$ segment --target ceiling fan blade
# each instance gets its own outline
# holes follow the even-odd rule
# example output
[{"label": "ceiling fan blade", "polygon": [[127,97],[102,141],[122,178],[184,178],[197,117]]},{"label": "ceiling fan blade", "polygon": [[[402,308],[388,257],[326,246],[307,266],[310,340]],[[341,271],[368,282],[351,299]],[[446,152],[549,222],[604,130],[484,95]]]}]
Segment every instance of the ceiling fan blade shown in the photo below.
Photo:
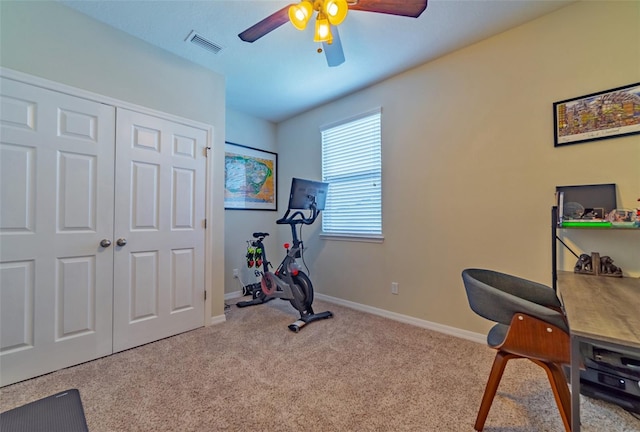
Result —
[{"label": "ceiling fan blade", "polygon": [[427,7],[427,0],[359,0],[353,5],[349,5],[349,10],[356,10],[403,16],[418,18]]},{"label": "ceiling fan blade", "polygon": [[240,39],[246,42],[253,42],[279,27],[289,21],[288,10],[292,4],[289,4],[271,15],[245,30],[238,35]]},{"label": "ceiling fan blade", "polygon": [[324,42],[322,43],[328,66],[331,67],[335,67],[345,62],[345,58],[337,26],[331,26],[331,32],[333,36],[333,40],[331,44]]}]

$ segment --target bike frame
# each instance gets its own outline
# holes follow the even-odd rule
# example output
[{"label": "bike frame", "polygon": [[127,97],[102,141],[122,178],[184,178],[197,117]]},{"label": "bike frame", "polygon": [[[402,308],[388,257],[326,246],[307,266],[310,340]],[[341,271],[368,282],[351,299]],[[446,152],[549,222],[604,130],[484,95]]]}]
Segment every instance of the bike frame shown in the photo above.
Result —
[{"label": "bike frame", "polygon": [[[311,214],[308,218],[300,211],[296,211],[291,216],[289,209],[282,218],[276,221],[277,224],[286,224],[290,225],[292,236],[292,246],[288,249],[286,254],[274,273],[268,270],[271,263],[267,260],[266,253],[266,249],[263,243],[265,236],[259,236],[254,245],[261,248],[263,264],[262,274],[263,280],[266,277],[265,283],[270,283],[270,279],[274,281],[277,287],[271,294],[266,294],[270,297],[279,298],[289,300],[294,299],[294,294],[291,288],[295,285],[292,276],[296,276],[300,270],[298,270],[297,258],[301,257],[302,253],[303,242],[298,238],[296,226],[301,224],[310,225],[315,221],[320,212],[312,205]],[[270,273],[273,277],[266,276]]]},{"label": "bike frame", "polygon": [[259,232],[252,234],[255,239],[251,245],[261,249],[262,266],[261,275],[261,291],[250,301],[237,302],[237,307],[243,307],[265,303],[275,298],[291,301],[291,305],[300,313],[300,318],[288,326],[291,331],[297,332],[308,323],[333,317],[332,312],[327,311],[315,313],[312,306],[313,298],[313,290],[312,283],[304,272],[300,271],[296,259],[302,256],[303,245],[297,234],[296,226],[302,224],[311,225],[320,213],[313,202],[310,209],[312,214],[307,218],[301,211],[295,211],[292,215],[289,208],[283,217],[275,222],[279,224],[287,224],[291,226],[292,240],[292,245],[274,273],[268,270],[271,263],[267,260],[265,247],[263,241],[269,233]]}]

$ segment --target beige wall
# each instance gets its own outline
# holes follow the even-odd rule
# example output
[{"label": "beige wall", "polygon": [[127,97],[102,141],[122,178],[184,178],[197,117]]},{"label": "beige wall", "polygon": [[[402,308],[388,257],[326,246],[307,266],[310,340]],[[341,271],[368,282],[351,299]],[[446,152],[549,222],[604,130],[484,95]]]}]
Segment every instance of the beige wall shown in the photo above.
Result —
[{"label": "beige wall", "polygon": [[[483,333],[491,324],[470,312],[459,273],[466,267],[490,268],[551,284],[551,252],[550,213],[556,185],[617,183],[619,206],[636,207],[640,192],[640,135],[554,148],[552,102],[640,81],[640,2],[579,2],[551,14],[431,62],[362,91],[279,124],[277,137],[282,179],[297,176],[321,178],[319,126],[382,106],[383,172],[383,227],[385,239],[383,244],[322,240],[317,237],[319,222],[305,236],[315,289],[331,296],[470,331]],[[575,230],[568,233],[580,247],[612,256],[628,275],[640,277],[640,232],[587,232]],[[390,294],[391,281],[399,282],[399,295]],[[570,269],[575,260],[571,255],[562,265]]]},{"label": "beige wall", "polygon": [[[555,185],[617,182],[620,206],[633,207],[640,196],[640,142],[638,136],[553,148],[552,102],[639,81],[640,77],[640,4],[636,2],[580,2],[542,18],[439,59],[353,95],[277,125],[230,110],[224,111],[224,78],[53,2],[0,2],[0,65],[97,93],[213,125],[215,150],[220,157],[224,139],[279,153],[279,212],[225,211],[219,206],[214,209],[212,225],[216,233],[212,267],[215,274],[215,297],[240,290],[232,275],[232,268],[240,268],[244,282],[252,282],[250,273],[242,268],[246,241],[257,229],[273,233],[267,245],[275,262],[280,258],[279,244],[290,237],[287,228],[274,225],[285,208],[291,177],[321,178],[319,126],[380,106],[383,110],[384,244],[318,240],[320,223],[305,228],[306,257],[317,292],[462,329],[483,332],[489,324],[470,313],[458,273],[468,266],[492,267],[550,284],[550,246],[549,213]],[[572,232],[567,232],[577,250],[611,255],[628,275],[640,276],[640,232]],[[219,157],[213,183],[221,184],[224,171]],[[390,282],[400,282],[400,296],[390,295]],[[565,253],[563,266],[570,268],[575,258]],[[214,306],[213,315],[221,314],[221,302]]]},{"label": "beige wall", "polygon": [[[257,281],[252,269],[249,269],[246,265],[245,255],[247,251],[247,240],[252,239],[252,233],[260,231],[264,232],[275,233],[275,221],[283,211],[283,207],[279,206],[277,212],[271,211],[239,210],[225,210],[225,291],[233,295],[242,289],[240,283],[247,285]],[[270,122],[253,117],[227,108],[226,121],[227,141],[238,144],[272,152],[277,152],[276,139],[276,125]],[[279,252],[274,236],[267,237],[265,243],[273,262],[277,260]],[[278,177],[280,195],[284,192],[286,182]],[[233,279],[233,269],[239,269],[239,279]],[[282,170],[280,158],[278,160],[278,173]]]},{"label": "beige wall", "polygon": [[223,77],[87,17],[56,2],[50,1],[0,1],[0,66],[149,108],[212,125],[213,167],[210,185],[221,185],[210,189],[209,201],[217,204],[212,206],[210,226],[213,232],[211,266],[213,298],[212,316],[223,316],[224,272],[224,211],[222,207],[222,184],[224,180],[223,153],[225,130],[225,83]]}]

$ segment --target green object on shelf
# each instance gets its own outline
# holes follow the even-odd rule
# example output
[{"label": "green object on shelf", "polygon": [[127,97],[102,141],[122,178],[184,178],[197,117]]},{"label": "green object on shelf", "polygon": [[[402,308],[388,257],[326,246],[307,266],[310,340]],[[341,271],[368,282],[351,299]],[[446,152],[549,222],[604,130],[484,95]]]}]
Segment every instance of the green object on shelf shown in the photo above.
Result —
[{"label": "green object on shelf", "polygon": [[579,221],[562,221],[562,228],[571,227],[591,228],[595,227],[604,228],[612,227],[612,223],[609,221],[592,221],[583,220]]}]

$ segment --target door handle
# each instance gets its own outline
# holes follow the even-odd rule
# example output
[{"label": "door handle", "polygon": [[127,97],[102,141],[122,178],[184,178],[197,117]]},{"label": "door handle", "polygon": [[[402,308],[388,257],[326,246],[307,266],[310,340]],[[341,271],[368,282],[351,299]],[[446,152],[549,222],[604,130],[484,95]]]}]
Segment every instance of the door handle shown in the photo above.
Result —
[{"label": "door handle", "polygon": [[102,239],[100,243],[100,246],[104,248],[110,247],[109,246],[113,243],[108,239]]},{"label": "door handle", "polygon": [[119,238],[116,242],[117,245],[123,247],[121,246],[125,246],[127,243],[127,242],[126,238]]}]

